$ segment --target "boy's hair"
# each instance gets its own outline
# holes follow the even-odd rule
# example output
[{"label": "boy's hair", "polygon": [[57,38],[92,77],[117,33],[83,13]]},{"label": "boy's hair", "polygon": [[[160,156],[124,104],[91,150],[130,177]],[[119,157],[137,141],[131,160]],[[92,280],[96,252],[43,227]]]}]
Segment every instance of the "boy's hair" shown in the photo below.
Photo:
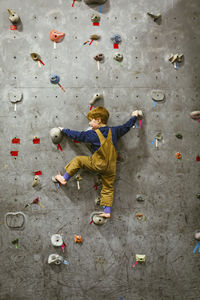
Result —
[{"label": "boy's hair", "polygon": [[109,113],[106,108],[102,107],[96,107],[96,108],[90,111],[89,110],[88,116],[87,116],[89,120],[100,118],[101,118],[101,120],[103,124],[107,124],[108,119],[109,117]]}]

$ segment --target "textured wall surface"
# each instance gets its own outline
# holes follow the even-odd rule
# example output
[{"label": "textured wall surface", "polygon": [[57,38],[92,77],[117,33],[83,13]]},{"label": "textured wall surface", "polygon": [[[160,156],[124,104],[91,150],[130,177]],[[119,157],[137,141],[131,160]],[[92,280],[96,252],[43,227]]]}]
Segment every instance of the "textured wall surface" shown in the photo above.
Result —
[{"label": "textured wall surface", "polygon": [[[102,7],[100,26],[95,28],[90,21],[91,14],[99,10],[98,6],[87,6],[83,1],[72,4],[72,0],[34,0],[0,0],[1,51],[0,78],[1,111],[0,116],[1,151],[0,160],[1,197],[0,206],[0,300],[97,300],[101,299],[112,300],[199,299],[199,276],[200,264],[198,251],[192,254],[197,242],[194,238],[194,231],[199,228],[199,199],[195,196],[199,191],[199,163],[195,160],[199,150],[199,123],[190,118],[189,112],[200,109],[199,69],[200,65],[200,0],[145,0],[109,0]],[[145,116],[140,128],[132,129],[117,143],[124,160],[118,163],[114,205],[111,219],[103,226],[90,225],[90,214],[96,209],[94,201],[99,193],[93,188],[96,178],[93,174],[81,171],[82,179],[79,192],[75,178],[71,179],[67,187],[59,188],[51,181],[51,176],[64,171],[64,167],[75,155],[90,154],[85,144],[77,144],[65,137],[61,144],[63,151],[58,150],[49,137],[49,129],[59,126],[84,131],[88,126],[86,115],[90,107],[89,102],[97,91],[104,95],[103,105],[110,111],[109,126],[120,125],[129,119],[131,110],[143,109]],[[9,212],[20,212],[25,214],[25,225],[20,231],[5,224],[5,215]],[[110,39],[116,32],[123,38],[118,50],[125,56],[121,65],[112,58],[116,52]],[[21,17],[22,25],[19,30],[11,31],[7,8],[15,10]],[[54,249],[50,240],[53,233],[62,233],[67,246],[63,255],[61,249]],[[70,265],[48,266],[48,256],[53,253],[62,254]],[[54,48],[48,35],[52,28],[66,33],[65,39]],[[171,53],[184,53],[184,61],[177,71],[168,60]],[[165,101],[154,106],[151,97],[152,89],[161,89],[165,94]],[[8,96],[10,90],[23,92],[23,100],[16,104],[16,111]],[[66,90],[65,94],[58,86],[50,85],[49,76],[53,73],[60,75],[62,85]],[[92,33],[100,33],[101,39],[98,43],[82,46]],[[40,68],[30,57],[31,52],[39,52],[45,65]],[[98,71],[93,56],[101,52],[105,54],[105,60]],[[136,254],[146,254],[146,262],[131,268],[134,263]],[[146,12],[161,13],[162,17],[160,25],[153,21]],[[31,187],[35,171],[41,171],[39,186]],[[152,142],[157,132],[162,132],[163,138],[157,148]],[[74,243],[74,234],[82,234],[83,245]],[[32,202],[38,196],[44,208],[36,204],[25,208],[26,204]],[[136,199],[136,194],[142,194],[145,200],[139,203]],[[14,137],[21,139],[19,144],[11,144]],[[40,144],[32,144],[35,136],[40,138]],[[182,160],[176,159],[176,152],[182,152]],[[17,157],[11,156],[9,151],[19,151]],[[177,133],[184,135],[182,140],[175,138]],[[11,242],[18,238],[18,249]],[[141,221],[135,216],[139,213],[143,214]]]}]

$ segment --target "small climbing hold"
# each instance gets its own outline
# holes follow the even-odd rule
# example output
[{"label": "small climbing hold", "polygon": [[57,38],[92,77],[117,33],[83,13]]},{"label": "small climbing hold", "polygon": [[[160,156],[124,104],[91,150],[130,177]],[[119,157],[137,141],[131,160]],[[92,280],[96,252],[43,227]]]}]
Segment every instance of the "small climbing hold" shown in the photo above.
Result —
[{"label": "small climbing hold", "polygon": [[60,76],[55,74],[54,74],[50,76],[50,82],[53,84],[58,84],[60,81]]},{"label": "small climbing hold", "polygon": [[63,239],[61,235],[59,234],[53,234],[51,237],[51,241],[52,245],[58,247],[63,245]]},{"label": "small climbing hold", "polygon": [[80,190],[80,182],[82,179],[81,175],[79,173],[77,176],[76,174],[77,186],[78,190]]},{"label": "small climbing hold", "polygon": [[175,69],[178,69],[183,60],[184,55],[182,54],[178,54],[179,53],[175,54],[171,54],[170,58],[169,56],[169,61],[173,64]]},{"label": "small climbing hold", "polygon": [[178,133],[177,132],[176,136],[178,139],[182,139],[183,138],[182,134]]},{"label": "small climbing hold", "polygon": [[50,38],[53,42],[57,43],[61,42],[64,38],[65,37],[65,33],[55,30],[51,30],[50,33]]},{"label": "small climbing hold", "polygon": [[200,199],[200,193],[197,193],[196,195],[197,199]]},{"label": "small climbing hold", "polygon": [[111,37],[111,41],[112,40],[114,44],[118,44],[121,43],[122,40],[120,35],[119,34],[115,34]]},{"label": "small climbing hold", "polygon": [[148,15],[152,18],[154,22],[158,21],[161,17],[162,16],[159,12],[159,14],[155,14],[148,12],[147,11],[147,15]]},{"label": "small climbing hold", "polygon": [[94,95],[92,99],[89,103],[90,105],[94,105],[94,103],[98,100],[102,100],[103,99],[103,95],[99,93],[98,93]]},{"label": "small climbing hold", "polygon": [[107,222],[107,218],[98,216],[103,213],[102,212],[102,211],[100,212],[96,211],[92,213],[91,218],[91,219],[93,222],[94,223],[97,225],[102,225],[106,223]]},{"label": "small climbing hold", "polygon": [[176,153],[176,158],[178,159],[182,159],[182,154],[179,152]]},{"label": "small climbing hold", "polygon": [[137,194],[136,196],[136,200],[139,202],[141,202],[145,201],[144,197],[140,194]]},{"label": "small climbing hold", "polygon": [[99,40],[101,36],[97,34],[92,34],[91,36],[90,34],[90,39],[93,40]]},{"label": "small climbing hold", "polygon": [[40,180],[39,176],[36,175],[33,180],[32,186],[34,187],[38,185],[40,181]]},{"label": "small climbing hold", "polygon": [[136,217],[138,220],[142,220],[143,216],[143,214],[142,213],[138,213],[136,216]]},{"label": "small climbing hold", "polygon": [[52,128],[50,131],[50,136],[52,140],[53,143],[55,144],[59,144],[61,141],[63,137],[62,131],[58,128]]},{"label": "small climbing hold", "polygon": [[35,53],[31,53],[31,55],[30,53],[31,57],[34,61],[37,61],[41,60],[41,56],[39,54]]},{"label": "small climbing hold", "polygon": [[165,95],[163,91],[161,90],[152,90],[151,95],[152,95],[152,99],[155,101],[160,102],[158,101],[163,101],[165,99]]},{"label": "small climbing hold", "polygon": [[95,200],[95,205],[100,205],[100,197],[96,197]]},{"label": "small climbing hold", "polygon": [[17,250],[18,246],[19,240],[17,237],[16,239],[12,241],[12,243],[15,247]]},{"label": "small climbing hold", "polygon": [[81,235],[75,235],[74,237],[75,243],[82,243],[83,241]]},{"label": "small climbing hold", "polygon": [[9,16],[9,20],[10,20],[12,24],[16,24],[19,23],[20,19],[20,18],[13,10],[9,9],[8,8]]},{"label": "small climbing hold", "polygon": [[21,101],[23,97],[23,93],[20,91],[16,89],[14,90],[12,90],[8,92],[8,94],[10,102],[15,103],[19,102]]},{"label": "small climbing hold", "polygon": [[91,21],[94,23],[99,23],[99,22],[101,18],[99,14],[93,14],[91,17]]},{"label": "small climbing hold", "polygon": [[62,257],[57,254],[51,254],[50,256],[49,254],[48,260],[48,264],[54,264],[59,265],[64,262],[64,261],[63,257]]},{"label": "small climbing hold", "polygon": [[123,59],[123,55],[119,53],[116,53],[113,57],[115,60],[121,62]]},{"label": "small climbing hold", "polygon": [[200,111],[194,111],[190,113],[190,116],[191,118],[197,120],[195,119],[199,120],[200,118]]},{"label": "small climbing hold", "polygon": [[94,60],[101,62],[104,60],[104,56],[101,52],[99,55],[98,53],[95,57],[94,55]]},{"label": "small climbing hold", "polygon": [[146,260],[146,255],[136,254],[136,261],[140,263],[144,263]]}]

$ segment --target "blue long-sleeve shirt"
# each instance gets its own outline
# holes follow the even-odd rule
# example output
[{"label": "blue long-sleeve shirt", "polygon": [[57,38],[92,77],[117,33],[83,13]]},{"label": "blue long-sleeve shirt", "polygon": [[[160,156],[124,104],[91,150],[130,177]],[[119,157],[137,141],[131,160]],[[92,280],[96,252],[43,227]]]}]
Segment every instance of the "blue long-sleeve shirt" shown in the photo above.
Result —
[{"label": "blue long-sleeve shirt", "polygon": [[[67,129],[62,129],[62,132],[69,137],[80,142],[89,143],[91,144],[91,149],[93,153],[98,150],[100,146],[100,142],[97,133],[93,130],[82,131],[78,131]],[[131,118],[124,124],[119,126],[116,126],[112,127],[106,126],[98,128],[106,139],[108,135],[109,128],[111,128],[112,134],[112,140],[115,147],[116,149],[117,147],[117,140],[129,131],[132,126],[136,123],[137,117],[135,116]]]}]

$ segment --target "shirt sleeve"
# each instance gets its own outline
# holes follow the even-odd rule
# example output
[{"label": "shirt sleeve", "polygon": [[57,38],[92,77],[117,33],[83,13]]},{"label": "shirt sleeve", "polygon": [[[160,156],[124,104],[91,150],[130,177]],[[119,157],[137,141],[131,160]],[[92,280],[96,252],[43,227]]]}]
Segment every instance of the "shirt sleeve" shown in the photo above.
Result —
[{"label": "shirt sleeve", "polygon": [[129,128],[132,128],[135,123],[137,119],[137,118],[138,117],[134,116],[130,118],[125,124],[118,126],[113,127],[114,131],[115,130],[117,137],[117,139],[121,137],[125,134],[131,129]]},{"label": "shirt sleeve", "polygon": [[95,131],[93,130],[82,131],[78,131],[67,129],[62,129],[62,133],[75,140],[80,142],[89,143],[93,143],[98,142],[99,139]]}]

